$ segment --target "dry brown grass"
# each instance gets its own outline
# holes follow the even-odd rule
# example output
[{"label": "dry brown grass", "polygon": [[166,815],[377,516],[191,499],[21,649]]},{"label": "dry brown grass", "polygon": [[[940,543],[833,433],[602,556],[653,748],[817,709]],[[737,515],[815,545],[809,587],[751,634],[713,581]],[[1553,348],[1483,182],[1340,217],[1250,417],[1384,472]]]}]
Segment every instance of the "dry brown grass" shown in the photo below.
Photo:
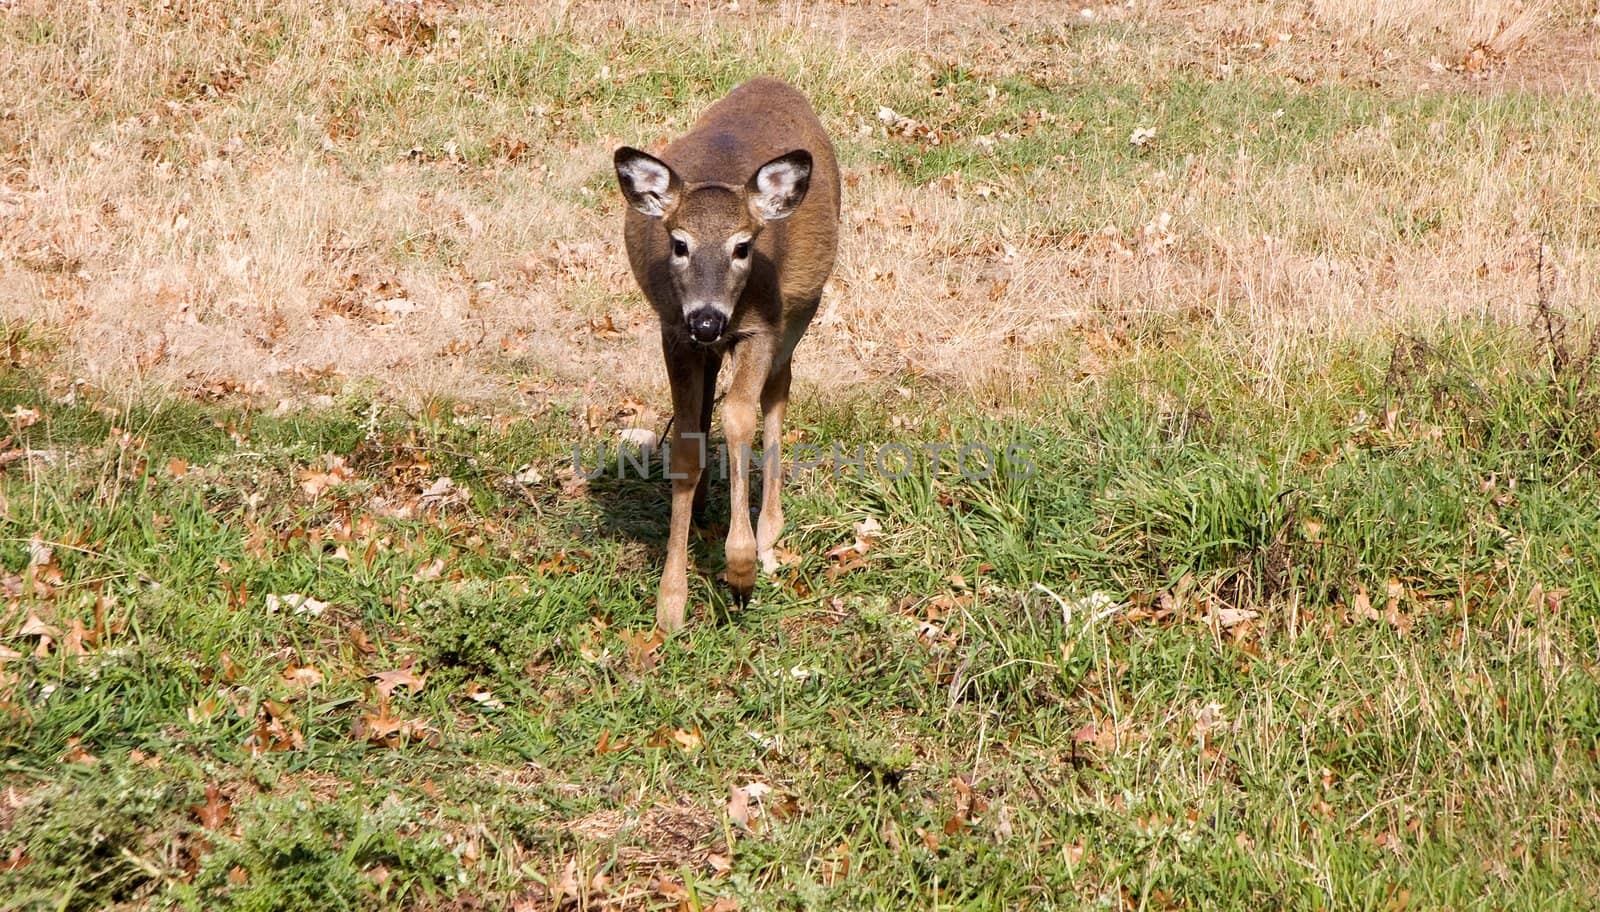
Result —
[{"label": "dry brown grass", "polygon": [[[693,117],[692,106],[668,106],[670,123],[585,101],[637,79],[633,42],[666,35],[681,46],[790,71],[814,94],[828,92],[850,179],[841,265],[798,374],[821,392],[899,371],[958,386],[1022,379],[1073,333],[1086,341],[1072,370],[1088,373],[1149,326],[1187,325],[1228,338],[1264,383],[1308,344],[1470,313],[1518,320],[1539,238],[1548,238],[1567,301],[1593,300],[1599,281],[1592,233],[1600,153],[1560,92],[1586,77],[1572,50],[1592,45],[1595,30],[1580,7],[1532,1],[1090,4],[1041,3],[772,3],[739,10],[703,2],[491,5],[429,2],[30,3],[0,11],[0,82],[11,87],[0,112],[0,312],[56,342],[55,373],[131,394],[156,387],[295,400],[361,385],[408,404],[442,395],[526,407],[553,400],[664,399],[652,319],[633,288],[618,245],[620,214],[605,172],[613,144],[658,142]],[[1461,138],[1459,123],[1426,123],[1455,157],[1440,161],[1395,137],[1416,125],[1383,116],[1300,158],[1271,162],[1233,155],[1229,138],[1179,172],[1147,167],[1131,183],[1101,186],[1067,162],[1025,173],[956,174],[916,187],[877,160],[888,129],[875,116],[885,79],[922,78],[955,61],[980,78],[1150,83],[1194,72],[1216,79],[1294,79],[1392,97],[1444,89],[1492,94],[1509,85],[1545,85],[1551,112],[1530,135]],[[510,47],[533,45],[553,32],[610,68],[501,91],[486,74]],[[1409,237],[1393,228],[1395,213],[1438,211],[1438,229]],[[655,69],[704,73],[707,58],[650,61]]]}]

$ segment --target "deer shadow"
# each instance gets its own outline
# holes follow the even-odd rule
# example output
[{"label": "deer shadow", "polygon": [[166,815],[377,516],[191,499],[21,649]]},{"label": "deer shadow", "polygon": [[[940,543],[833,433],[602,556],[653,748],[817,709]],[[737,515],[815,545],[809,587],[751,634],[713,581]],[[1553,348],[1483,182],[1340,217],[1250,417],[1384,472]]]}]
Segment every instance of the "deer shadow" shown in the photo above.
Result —
[{"label": "deer shadow", "polygon": [[[665,560],[670,523],[672,483],[663,447],[643,452],[626,444],[608,445],[574,456],[573,468],[586,479],[588,496],[603,518],[597,533],[615,541],[644,544],[658,572]],[[690,577],[700,576],[712,594],[711,602],[719,618],[725,618],[735,600],[720,578],[726,566],[724,546],[728,531],[730,505],[727,468],[717,458],[719,438],[708,443],[709,456],[706,470],[710,475],[704,508],[693,516],[689,536]],[[760,468],[752,466],[750,478],[751,491],[760,491]]]}]

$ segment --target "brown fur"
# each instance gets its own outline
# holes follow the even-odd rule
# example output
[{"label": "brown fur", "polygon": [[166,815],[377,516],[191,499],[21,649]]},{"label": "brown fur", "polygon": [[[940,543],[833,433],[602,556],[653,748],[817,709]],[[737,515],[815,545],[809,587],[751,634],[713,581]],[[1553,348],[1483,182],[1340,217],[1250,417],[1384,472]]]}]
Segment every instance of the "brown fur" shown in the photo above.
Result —
[{"label": "brown fur", "polygon": [[[672,518],[657,608],[658,625],[669,632],[682,626],[687,592],[687,537],[690,511],[704,506],[708,447],[693,435],[707,433],[717,373],[725,360],[733,371],[724,400],[723,422],[729,455],[731,514],[727,548],[727,580],[741,602],[752,591],[757,557],[772,570],[774,545],[783,525],[780,497],[781,471],[765,471],[758,536],[751,534],[748,505],[748,457],[758,421],[762,420],[763,457],[775,468],[789,388],[791,355],[816,311],[836,258],[840,205],[840,182],[834,149],[807,100],[782,81],[763,77],[744,83],[706,110],[687,134],[666,146],[658,158],[671,170],[671,180],[639,181],[625,163],[638,152],[618,150],[619,181],[631,204],[625,216],[624,237],[633,274],[661,320],[662,342],[674,403],[671,467],[673,478]],[[810,166],[801,201],[785,216],[763,217],[765,196],[757,172],[796,152],[809,153]],[[697,343],[688,328],[686,309],[736,286],[741,277],[744,283],[716,342]],[[732,243],[749,234],[748,265],[730,264]],[[693,241],[692,253],[674,256],[674,237]]]}]

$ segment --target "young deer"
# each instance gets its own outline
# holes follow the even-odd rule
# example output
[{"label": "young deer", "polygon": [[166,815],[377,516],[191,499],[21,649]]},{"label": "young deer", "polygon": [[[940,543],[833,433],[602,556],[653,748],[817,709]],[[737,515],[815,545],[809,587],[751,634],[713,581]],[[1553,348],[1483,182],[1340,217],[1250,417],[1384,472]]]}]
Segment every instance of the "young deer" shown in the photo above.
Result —
[{"label": "young deer", "polygon": [[[689,516],[703,512],[709,475],[707,438],[718,372],[726,359],[732,372],[724,398],[723,423],[729,456],[731,515],[726,547],[727,580],[740,604],[748,600],[754,585],[757,557],[769,574],[777,567],[772,551],[784,524],[780,498],[782,471],[777,457],[790,387],[792,353],[813,318],[836,257],[841,186],[834,149],[805,97],[782,81],[762,77],[743,84],[707,109],[687,134],[666,146],[658,158],[626,146],[615,151],[615,171],[626,202],[624,239],[634,277],[660,317],[662,345],[675,410],[670,445],[671,515],[666,561],[658,592],[657,625],[668,633],[683,627],[687,592]],[[764,480],[758,530],[751,534],[748,479],[756,426],[762,417]]]}]

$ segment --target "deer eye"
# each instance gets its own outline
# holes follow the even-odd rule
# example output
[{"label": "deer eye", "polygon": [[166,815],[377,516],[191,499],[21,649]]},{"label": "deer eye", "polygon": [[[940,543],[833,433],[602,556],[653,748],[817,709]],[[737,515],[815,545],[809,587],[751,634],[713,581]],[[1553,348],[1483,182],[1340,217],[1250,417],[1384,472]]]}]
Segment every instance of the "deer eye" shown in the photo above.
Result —
[{"label": "deer eye", "polygon": [[750,252],[750,244],[747,240],[735,245],[733,249],[733,258],[742,260],[748,257]]},{"label": "deer eye", "polygon": [[674,238],[672,244],[672,249],[674,257],[682,258],[687,256],[689,252],[688,246],[686,242],[680,239]]}]

